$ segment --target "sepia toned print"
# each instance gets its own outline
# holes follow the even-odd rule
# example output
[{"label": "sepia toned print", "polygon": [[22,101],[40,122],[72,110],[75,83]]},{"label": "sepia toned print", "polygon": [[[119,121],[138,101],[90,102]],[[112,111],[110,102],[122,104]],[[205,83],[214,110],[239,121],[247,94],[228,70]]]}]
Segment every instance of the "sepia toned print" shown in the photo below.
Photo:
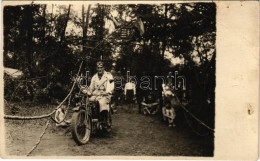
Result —
[{"label": "sepia toned print", "polygon": [[[217,56],[222,48],[218,51],[218,33],[222,34],[217,17],[219,4],[214,2],[192,2],[186,3],[178,2],[134,4],[130,3],[87,3],[81,2],[69,3],[51,2],[41,3],[3,5],[3,106],[3,120],[1,124],[4,129],[2,155],[10,157],[114,157],[159,158],[192,157],[210,159],[221,157],[219,134],[223,135],[219,122],[217,107],[220,103],[219,87],[224,88],[217,82],[223,78],[218,69],[223,69],[217,64],[226,62]],[[254,103],[248,100],[246,105],[241,103],[252,118],[259,114]],[[243,80],[243,76],[237,77],[231,83],[233,87],[237,80]]]}]

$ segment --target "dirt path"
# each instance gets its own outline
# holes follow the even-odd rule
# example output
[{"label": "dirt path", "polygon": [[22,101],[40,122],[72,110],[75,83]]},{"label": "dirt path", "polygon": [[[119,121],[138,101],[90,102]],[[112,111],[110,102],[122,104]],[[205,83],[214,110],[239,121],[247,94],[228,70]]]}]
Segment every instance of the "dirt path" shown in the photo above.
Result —
[{"label": "dirt path", "polygon": [[[70,133],[69,128],[62,128],[56,127],[54,123],[51,124],[38,147],[32,154],[34,156],[51,156],[55,155],[62,156],[75,156],[108,155],[146,156],[212,156],[213,144],[204,138],[195,137],[193,133],[191,133],[187,127],[178,126],[173,128],[170,128],[159,119],[159,117],[153,116],[155,117],[141,115],[137,113],[137,109],[131,113],[127,112],[123,109],[119,109],[116,114],[113,115],[113,125],[111,133],[105,136],[99,137],[98,136],[92,137],[89,143],[85,145],[79,146],[73,140]],[[37,141],[44,127],[46,120],[36,121],[12,121],[8,120],[6,123],[6,150],[8,155],[25,155],[34,145]]]}]

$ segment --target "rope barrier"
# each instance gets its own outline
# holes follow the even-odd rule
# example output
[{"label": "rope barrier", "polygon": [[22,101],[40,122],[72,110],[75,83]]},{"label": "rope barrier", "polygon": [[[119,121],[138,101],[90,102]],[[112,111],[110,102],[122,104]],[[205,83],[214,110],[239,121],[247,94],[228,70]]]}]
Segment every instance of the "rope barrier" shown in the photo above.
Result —
[{"label": "rope barrier", "polygon": [[198,135],[199,136],[203,136],[201,137],[206,136],[208,135],[208,133],[203,135],[204,134],[202,134],[193,128],[193,127],[187,117],[187,113],[184,112],[184,114],[186,121],[188,125],[192,130],[192,131]]},{"label": "rope barrier", "polygon": [[177,99],[181,106],[184,110],[186,113],[187,113],[202,125],[213,132],[215,132],[213,128],[210,127],[199,119],[187,109],[186,108],[181,102],[177,96],[175,94],[176,99]]},{"label": "rope barrier", "polygon": [[32,149],[28,152],[26,156],[29,156],[37,147],[39,145],[42,138],[46,132],[47,129],[49,125],[50,119],[48,119],[46,123],[45,127],[39,139]]},{"label": "rope barrier", "polygon": [[54,109],[51,113],[43,115],[37,116],[30,116],[32,117],[28,116],[20,116],[6,115],[5,114],[4,119],[19,120],[33,120],[45,118],[49,117],[57,111],[55,110]]}]

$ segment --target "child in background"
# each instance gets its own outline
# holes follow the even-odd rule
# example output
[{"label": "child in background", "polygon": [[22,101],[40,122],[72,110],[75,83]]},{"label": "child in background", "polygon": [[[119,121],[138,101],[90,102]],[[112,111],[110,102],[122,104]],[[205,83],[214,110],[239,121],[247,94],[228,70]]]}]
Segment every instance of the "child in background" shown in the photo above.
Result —
[{"label": "child in background", "polygon": [[177,125],[174,124],[174,120],[176,116],[176,115],[173,105],[176,103],[173,101],[176,101],[174,95],[174,94],[171,90],[169,85],[164,84],[162,85],[163,89],[162,93],[163,97],[164,105],[162,108],[163,119],[164,121],[168,121],[168,123],[169,127],[173,127]]},{"label": "child in background", "polygon": [[141,103],[143,107],[143,111],[144,115],[149,114],[150,116],[150,114],[154,115],[158,112],[159,106],[159,101],[155,99],[154,95],[150,92],[149,92],[146,97],[144,97],[143,101]]}]

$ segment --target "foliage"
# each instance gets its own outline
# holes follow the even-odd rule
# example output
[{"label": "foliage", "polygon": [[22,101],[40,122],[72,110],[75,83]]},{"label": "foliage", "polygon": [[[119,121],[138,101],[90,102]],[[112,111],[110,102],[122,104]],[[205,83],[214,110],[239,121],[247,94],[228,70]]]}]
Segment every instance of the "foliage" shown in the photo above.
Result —
[{"label": "foliage", "polygon": [[[116,70],[125,76],[127,70],[131,69],[131,75],[135,75],[139,76],[145,74],[150,76],[161,75],[165,76],[170,72],[177,70],[181,74],[185,76],[187,81],[187,90],[178,92],[180,97],[185,93],[192,105],[191,110],[200,113],[204,111],[214,117],[215,83],[215,61],[216,53],[215,48],[216,26],[216,5],[212,3],[176,3],[174,4],[148,5],[144,4],[138,5],[133,4],[123,5],[105,5],[97,4],[91,7],[89,13],[82,11],[82,17],[74,6],[42,5],[6,6],[4,9],[4,66],[21,70],[25,75],[25,79],[30,79],[44,76],[47,78],[38,80],[34,85],[26,84],[31,100],[36,99],[37,95],[41,96],[46,95],[51,99],[56,98],[62,99],[66,94],[70,87],[80,62],[83,58],[85,60],[82,74],[87,70],[92,74],[95,73],[95,63],[102,58],[105,62],[106,70],[110,70],[113,64]],[[118,31],[120,27],[114,25],[115,30],[111,31],[106,25],[110,21],[112,12],[118,13],[115,17],[118,22],[121,26],[132,26],[133,36],[126,40],[122,40],[118,35]],[[144,25],[145,31],[142,37],[134,24],[138,17],[141,19]],[[169,56],[183,61],[183,63],[178,65],[172,63],[167,57]],[[5,88],[5,96],[7,97],[12,92]],[[89,22],[84,20],[89,15]]]}]

